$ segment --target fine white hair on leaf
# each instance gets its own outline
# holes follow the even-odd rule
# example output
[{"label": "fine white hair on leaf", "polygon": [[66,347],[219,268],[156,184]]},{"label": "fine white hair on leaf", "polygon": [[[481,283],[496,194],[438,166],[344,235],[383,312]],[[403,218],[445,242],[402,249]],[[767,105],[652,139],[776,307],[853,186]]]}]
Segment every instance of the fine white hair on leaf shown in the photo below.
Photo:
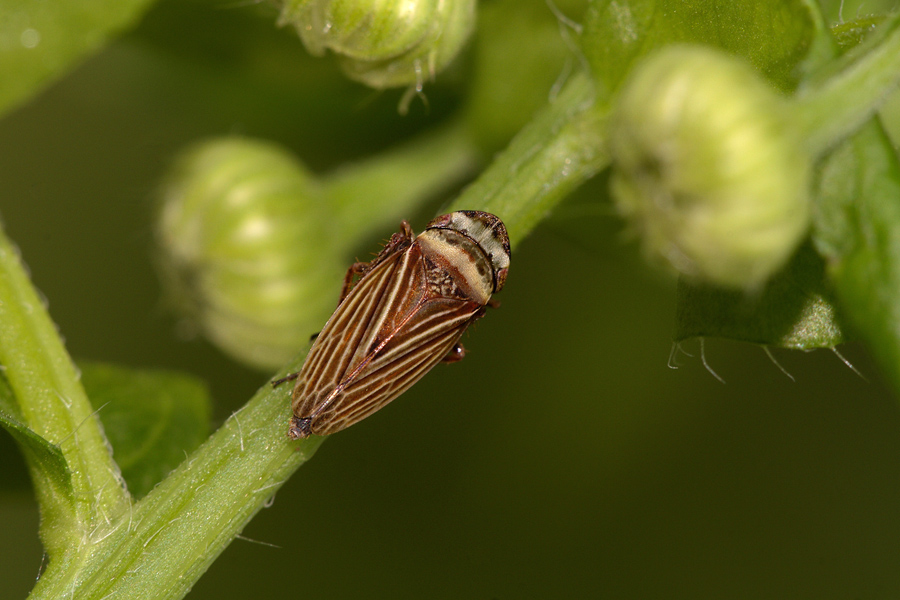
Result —
[{"label": "fine white hair on leaf", "polygon": [[765,352],[774,365],[786,376],[792,381],[796,382],[795,378],[776,360],[769,347],[765,345],[761,346]]},{"label": "fine white hair on leaf", "polygon": [[699,338],[700,342],[700,351],[701,361],[706,370],[721,383],[724,384],[726,383],[724,379],[720,376],[711,368],[706,359],[705,350],[705,338]]},{"label": "fine white hair on leaf", "polygon": [[560,24],[572,29],[575,32],[580,35],[583,29],[582,25],[573,20],[566,15],[558,8],[553,0],[546,0],[546,4]]},{"label": "fine white hair on leaf", "polygon": [[870,381],[847,359],[838,351],[836,347],[831,347],[831,351],[850,369],[857,375],[867,383]]},{"label": "fine white hair on leaf", "polygon": [[679,369],[681,365],[678,362],[677,357],[679,352],[693,359],[694,355],[686,351],[681,343],[682,342],[673,342],[672,349],[671,349],[667,365],[671,369]]}]

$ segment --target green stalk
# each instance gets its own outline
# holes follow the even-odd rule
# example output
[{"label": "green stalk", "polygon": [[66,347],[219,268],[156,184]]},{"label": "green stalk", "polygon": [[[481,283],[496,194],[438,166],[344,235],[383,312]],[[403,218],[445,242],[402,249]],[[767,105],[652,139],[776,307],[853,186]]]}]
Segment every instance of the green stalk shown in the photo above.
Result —
[{"label": "green stalk", "polygon": [[857,130],[870,118],[900,81],[900,12],[885,21],[878,29],[871,39],[849,52],[839,61],[834,69],[829,69],[825,79],[818,78],[800,90],[794,100],[794,115],[814,155],[819,157]]},{"label": "green stalk", "polygon": [[553,207],[581,184],[607,166],[610,160],[606,144],[606,121],[608,112],[597,108],[594,103],[594,86],[588,76],[582,73],[573,77],[554,101],[520,132],[505,151],[494,160],[489,168],[452,203],[450,210],[476,209],[494,213],[505,222],[513,247],[523,239],[551,211]]},{"label": "green stalk", "polygon": [[[238,413],[233,416],[208,441],[146,497],[113,523],[110,534],[94,545],[77,570],[48,568],[32,594],[33,600],[71,596],[82,600],[179,598],[186,594],[206,569],[295,470],[313,455],[323,438],[313,438],[292,444],[285,434],[290,415],[289,386],[272,389],[267,385]],[[595,130],[597,117],[591,113],[592,87],[587,79],[579,76],[501,157],[502,168],[493,167],[456,202],[470,208],[499,211],[514,224],[515,239],[519,241],[552,205],[606,162],[604,153],[585,149],[586,140],[597,141],[603,130]],[[303,536],[303,524],[294,522],[298,536]],[[491,191],[483,196],[474,196],[478,189]],[[299,370],[299,359],[288,370]],[[452,139],[461,133],[445,132]],[[468,154],[458,147],[459,157]],[[466,144],[458,138],[452,144]]]},{"label": "green stalk", "polygon": [[[48,569],[30,596],[33,600],[69,597],[87,600],[107,598],[143,600],[182,598],[215,559],[297,468],[312,456],[324,438],[311,438],[298,443],[291,443],[286,434],[290,413],[290,384],[274,388],[267,384],[237,413],[157,487],[114,524],[113,532],[100,543],[75,576]],[[303,536],[302,523],[293,522],[299,536]]]},{"label": "green stalk", "polygon": [[322,182],[328,196],[337,208],[341,239],[356,240],[376,228],[387,225],[393,227],[419,205],[424,197],[441,191],[471,173],[481,160],[481,154],[472,142],[461,120],[455,120],[447,125],[424,134],[396,148],[387,150],[366,161],[354,163],[329,174]]},{"label": "green stalk", "polygon": [[121,514],[130,500],[118,477],[118,469],[112,459],[94,411],[79,380],[78,374],[42,301],[33,287],[16,250],[0,229],[0,362],[15,397],[20,418],[31,431],[59,449],[68,467],[71,484],[71,497],[52,491],[60,489],[59,483],[34,453],[26,452],[42,515],[40,535],[52,562],[66,562],[65,555],[81,552]]}]

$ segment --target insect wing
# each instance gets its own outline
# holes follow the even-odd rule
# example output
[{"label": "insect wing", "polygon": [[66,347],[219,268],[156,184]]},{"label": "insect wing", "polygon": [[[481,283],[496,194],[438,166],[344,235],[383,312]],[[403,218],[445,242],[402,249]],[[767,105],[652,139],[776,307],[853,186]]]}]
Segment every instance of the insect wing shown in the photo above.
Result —
[{"label": "insect wing", "polygon": [[343,301],[318,337],[302,370],[293,394],[293,414],[299,418],[312,417],[311,432],[317,435],[327,435],[348,426],[376,411],[405,391],[446,355],[481,308],[477,303],[458,299],[426,298],[424,265],[419,247],[414,244],[410,248],[387,259],[362,278]]},{"label": "insect wing", "polygon": [[[384,261],[363,277],[343,300],[316,339],[302,368],[292,395],[293,415],[302,418],[311,414],[360,362],[359,349],[363,339],[369,331],[398,263],[403,255],[397,254]],[[320,433],[316,427],[314,433]]]},{"label": "insect wing", "polygon": [[325,411],[321,419],[327,420],[329,432],[340,430],[372,414],[407,390],[447,355],[476,316],[481,306],[469,301],[437,298],[424,300],[411,317],[381,349],[374,353],[368,363],[348,382],[339,398],[339,407],[332,412]]}]

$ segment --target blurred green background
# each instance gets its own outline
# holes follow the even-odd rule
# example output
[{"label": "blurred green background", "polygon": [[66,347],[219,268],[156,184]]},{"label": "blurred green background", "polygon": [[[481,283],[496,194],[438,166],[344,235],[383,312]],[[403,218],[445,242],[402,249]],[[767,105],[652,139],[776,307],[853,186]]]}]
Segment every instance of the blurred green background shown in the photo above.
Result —
[{"label": "blurred green background", "polygon": [[[839,348],[869,381],[858,376],[829,351],[772,353],[797,381],[791,382],[758,346],[707,339],[705,359],[727,383],[719,383],[702,365],[699,343],[688,344],[676,370],[668,368],[675,285],[645,266],[606,205],[604,181],[590,182],[516,250],[500,308],[478,323],[464,340],[470,355],[460,364],[438,367],[400,400],[367,421],[330,439],[243,532],[249,540],[236,539],[190,594],[191,598],[299,597],[330,598],[888,598],[900,594],[900,413],[861,347],[851,344]],[[453,113],[466,95],[466,62],[427,89],[428,108],[414,100],[410,116],[396,114],[400,92],[376,93],[344,80],[330,59],[310,59],[292,32],[274,28],[275,8],[241,3],[175,0],[158,3],[138,28],[0,121],[0,211],[74,357],[190,371],[210,382],[218,425],[271,375],[242,368],[201,340],[183,340],[163,300],[153,265],[153,191],[176,150],[202,136],[238,133],[276,140],[293,149],[316,171],[376,152]],[[0,433],[0,599],[25,597],[42,565],[38,517],[24,465],[8,435]],[[359,257],[375,249],[385,231],[360,244]],[[416,230],[440,207],[436,203],[417,215]]]}]

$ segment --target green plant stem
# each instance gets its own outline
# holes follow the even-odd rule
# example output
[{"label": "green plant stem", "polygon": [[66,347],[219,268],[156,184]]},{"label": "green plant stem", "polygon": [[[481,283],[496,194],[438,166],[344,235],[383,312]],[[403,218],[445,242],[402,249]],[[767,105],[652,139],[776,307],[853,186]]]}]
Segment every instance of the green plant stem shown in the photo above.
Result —
[{"label": "green plant stem", "polygon": [[[266,386],[238,413],[228,420],[206,443],[129,512],[113,523],[112,532],[96,543],[77,570],[48,569],[35,588],[32,599],[48,599],[70,594],[79,600],[181,598],[217,556],[290,475],[313,454],[323,438],[312,438],[297,444],[289,442],[285,430],[290,416],[289,385],[273,389]],[[490,168],[454,205],[496,211],[513,226],[514,240],[519,241],[558,200],[607,162],[597,115],[592,112],[593,89],[586,77],[575,77],[552,106],[536,119],[500,158],[501,165]],[[303,521],[290,523],[303,536]],[[299,362],[288,369],[299,369]]]},{"label": "green plant stem", "polygon": [[[290,384],[272,389],[267,383],[242,410],[235,414],[207,441],[147,496],[115,523],[112,533],[95,545],[89,558],[78,572],[47,570],[32,593],[32,600],[71,597],[87,600],[107,598],[145,600],[183,597],[214,560],[296,469],[311,457],[324,438],[312,438],[293,444],[286,435],[290,411]],[[303,535],[303,521],[292,521],[298,537]]]},{"label": "green plant stem", "polygon": [[15,248],[0,229],[0,360],[25,424],[35,433],[60,449],[71,473],[72,495],[71,510],[58,504],[63,500],[55,495],[43,495],[44,483],[39,479],[37,465],[30,464],[42,511],[41,536],[51,561],[61,561],[63,554],[77,551],[91,536],[100,535],[109,522],[115,520],[129,503],[129,498],[118,477],[118,470],[111,457],[94,411],[79,380],[79,376],[41,300],[32,285]]},{"label": "green plant stem", "polygon": [[831,71],[824,80],[818,79],[799,91],[794,100],[794,114],[814,156],[820,156],[859,129],[866,120],[870,118],[900,80],[900,13],[892,16],[881,25],[873,37],[847,54],[835,71]]},{"label": "green plant stem", "polygon": [[506,150],[495,159],[489,168],[452,203],[451,210],[476,209],[497,214],[505,223],[513,246],[523,239],[549,212],[554,206],[582,183],[607,166],[610,160],[606,144],[605,124],[608,112],[594,105],[594,87],[587,75],[578,73],[567,83],[555,101],[544,109],[519,133]]},{"label": "green plant stem", "polygon": [[340,231],[340,239],[355,241],[372,230],[387,225],[394,226],[420,204],[423,197],[441,191],[473,171],[483,157],[470,139],[462,121],[456,120],[440,128],[430,131],[396,148],[387,150],[368,160],[339,169],[326,177],[323,183],[329,197],[335,203],[338,212],[337,221]]}]

